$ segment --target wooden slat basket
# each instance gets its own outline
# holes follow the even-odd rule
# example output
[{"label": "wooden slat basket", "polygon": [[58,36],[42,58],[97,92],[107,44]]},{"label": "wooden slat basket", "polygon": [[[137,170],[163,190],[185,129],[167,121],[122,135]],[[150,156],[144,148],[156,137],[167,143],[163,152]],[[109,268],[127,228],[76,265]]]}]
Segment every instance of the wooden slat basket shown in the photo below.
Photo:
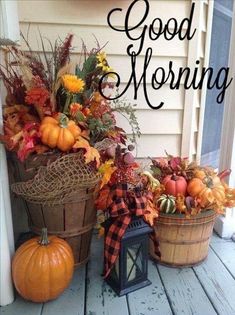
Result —
[{"label": "wooden slat basket", "polygon": [[154,227],[156,235],[160,243],[161,258],[160,261],[154,253],[152,241],[150,245],[150,253],[153,258],[157,259],[160,264],[176,267],[187,267],[199,264],[206,259],[208,252],[209,244],[212,233],[215,220],[217,215],[213,210],[203,212],[196,216],[187,219],[184,215],[178,214],[168,214],[160,213],[159,217],[156,222]]},{"label": "wooden slat basket", "polygon": [[[40,204],[36,204],[24,201],[25,207],[28,217],[28,223],[31,231],[39,235],[43,226],[48,228],[48,234],[56,235],[66,240],[70,245],[74,255],[75,263],[75,267],[86,263],[89,259],[90,247],[93,229],[96,222],[96,213],[94,205],[94,194],[95,188],[94,188],[80,190],[69,203],[50,205]],[[27,159],[24,163],[19,162],[15,156],[11,156],[11,162],[13,162],[14,170],[14,177],[15,181],[26,181],[32,179],[36,174],[40,166],[46,166],[49,160],[51,162],[57,159],[59,155],[50,155],[46,154],[40,156],[35,159],[31,158]]]}]

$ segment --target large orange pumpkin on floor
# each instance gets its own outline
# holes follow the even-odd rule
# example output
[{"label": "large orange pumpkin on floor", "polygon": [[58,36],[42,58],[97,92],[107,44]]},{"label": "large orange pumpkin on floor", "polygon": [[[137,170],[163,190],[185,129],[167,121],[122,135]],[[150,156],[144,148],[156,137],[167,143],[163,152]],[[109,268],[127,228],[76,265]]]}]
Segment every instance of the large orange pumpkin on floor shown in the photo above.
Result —
[{"label": "large orange pumpkin on floor", "polygon": [[199,202],[202,207],[206,207],[214,203],[220,204],[222,206],[225,201],[225,188],[221,182],[219,177],[217,176],[209,176],[205,175],[204,177],[199,177],[201,178],[196,177],[191,180],[188,184],[187,190],[190,196],[199,198]]},{"label": "large orange pumpkin on floor", "polygon": [[12,266],[12,271],[13,281],[17,290],[22,297],[33,302],[45,302],[56,298],[62,293],[69,284],[73,276],[74,264],[74,260],[71,248],[66,241],[55,236],[51,236],[47,237],[47,232],[46,228],[43,228],[41,238],[37,237],[26,242],[18,248],[13,259]]},{"label": "large orange pumpkin on floor", "polygon": [[175,197],[179,194],[185,195],[186,193],[187,187],[187,183],[184,177],[182,176],[177,176],[174,174],[172,175],[168,175],[164,178],[162,182],[165,188],[165,194],[175,196]]},{"label": "large orange pumpkin on floor", "polygon": [[74,144],[76,139],[81,135],[81,130],[76,124],[73,120],[69,120],[66,115],[62,114],[63,113],[58,113],[57,117],[55,118],[49,116],[44,118],[42,121],[40,128],[41,139],[42,143],[52,148],[58,148],[64,152],[71,150]]}]

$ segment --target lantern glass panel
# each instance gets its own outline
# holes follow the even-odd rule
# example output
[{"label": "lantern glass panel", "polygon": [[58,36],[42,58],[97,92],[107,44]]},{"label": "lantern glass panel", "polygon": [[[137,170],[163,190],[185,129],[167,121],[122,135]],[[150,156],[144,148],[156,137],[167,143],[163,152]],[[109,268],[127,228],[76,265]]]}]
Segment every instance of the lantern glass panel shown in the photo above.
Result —
[{"label": "lantern glass panel", "polygon": [[142,245],[141,243],[139,244],[135,244],[127,247],[126,250],[127,259],[126,262],[126,266],[127,282],[137,279],[141,277],[143,273],[143,268],[142,264],[143,258]]}]

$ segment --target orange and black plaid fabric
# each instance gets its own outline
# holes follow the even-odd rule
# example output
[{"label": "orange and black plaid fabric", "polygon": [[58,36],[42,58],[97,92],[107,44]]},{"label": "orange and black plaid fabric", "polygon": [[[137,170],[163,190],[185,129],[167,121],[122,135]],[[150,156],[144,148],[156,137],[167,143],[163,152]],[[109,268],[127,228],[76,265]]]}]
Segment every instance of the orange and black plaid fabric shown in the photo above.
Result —
[{"label": "orange and black plaid fabric", "polygon": [[[109,214],[113,219],[113,222],[109,228],[105,238],[104,259],[104,277],[106,278],[109,274],[119,255],[120,248],[120,244],[123,236],[130,222],[133,215],[139,216],[143,216],[145,212],[148,199],[152,199],[153,197],[151,192],[144,192],[137,188],[131,189],[133,190],[128,190],[128,184],[118,184],[112,186],[111,192],[112,196],[111,201],[109,205],[107,205],[107,210]],[[158,249],[158,243],[155,243],[155,247]],[[157,249],[156,254],[160,254]]]}]

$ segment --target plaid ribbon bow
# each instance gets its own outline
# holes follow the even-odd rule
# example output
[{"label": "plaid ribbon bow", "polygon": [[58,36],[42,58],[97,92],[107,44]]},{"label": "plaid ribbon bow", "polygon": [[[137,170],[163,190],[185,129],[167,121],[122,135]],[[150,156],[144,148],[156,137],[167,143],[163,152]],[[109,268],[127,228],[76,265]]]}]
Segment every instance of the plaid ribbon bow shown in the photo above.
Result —
[{"label": "plaid ribbon bow", "polygon": [[[109,228],[105,238],[104,259],[104,279],[108,276],[119,255],[120,247],[120,243],[125,232],[130,222],[133,215],[138,216],[143,216],[146,211],[146,206],[148,201],[153,199],[152,193],[148,192],[144,193],[137,187],[131,190],[128,190],[128,184],[117,184],[112,186],[111,192],[112,196],[111,201],[109,205],[107,205],[107,210],[111,218],[113,218],[113,222]],[[158,247],[158,243],[155,236],[154,231],[151,236],[153,239],[155,245],[155,249],[156,254],[160,256],[160,253]]]}]

